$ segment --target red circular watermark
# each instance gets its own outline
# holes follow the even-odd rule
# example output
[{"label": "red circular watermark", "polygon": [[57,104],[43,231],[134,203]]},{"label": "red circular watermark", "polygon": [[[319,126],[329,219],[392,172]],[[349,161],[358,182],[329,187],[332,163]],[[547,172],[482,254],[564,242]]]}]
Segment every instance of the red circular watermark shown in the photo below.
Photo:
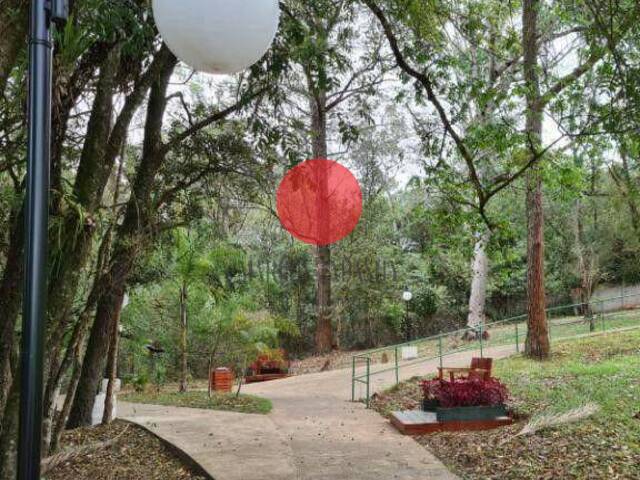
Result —
[{"label": "red circular watermark", "polygon": [[277,194],[277,210],[282,226],[296,238],[306,243],[321,246],[333,244],[350,234],[358,224],[363,208],[362,194],[358,181],[348,169],[334,161],[326,159],[312,159],[304,162],[290,170],[280,184]]}]

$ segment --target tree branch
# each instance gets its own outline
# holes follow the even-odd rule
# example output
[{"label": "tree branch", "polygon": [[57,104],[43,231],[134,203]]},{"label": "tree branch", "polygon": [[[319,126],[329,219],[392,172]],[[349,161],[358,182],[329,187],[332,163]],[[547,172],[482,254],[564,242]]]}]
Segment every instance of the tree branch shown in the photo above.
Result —
[{"label": "tree branch", "polygon": [[217,112],[194,124],[191,127],[179,134],[161,147],[160,152],[161,155],[168,153],[172,149],[179,145],[183,141],[196,134],[203,129],[218,121],[222,120],[234,113],[240,110],[257,97],[263,94],[266,89],[264,88],[256,92],[247,94],[234,104],[222,110]]},{"label": "tree branch", "polygon": [[445,129],[454,142],[467,167],[481,204],[484,202],[485,195],[484,190],[474,163],[473,156],[462,139],[453,126],[443,106],[436,95],[434,87],[429,77],[424,73],[420,72],[410,65],[402,53],[400,49],[398,40],[389,22],[381,8],[376,4],[374,0],[362,0],[378,19],[384,31],[399,67],[406,73],[418,81],[424,88],[427,94],[427,98],[435,108]]}]

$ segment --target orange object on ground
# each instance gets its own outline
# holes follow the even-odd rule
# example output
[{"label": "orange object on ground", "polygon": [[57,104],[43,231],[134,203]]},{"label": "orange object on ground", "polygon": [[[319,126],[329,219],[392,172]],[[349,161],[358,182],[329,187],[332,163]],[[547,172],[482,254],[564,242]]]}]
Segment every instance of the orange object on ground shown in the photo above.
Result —
[{"label": "orange object on ground", "polygon": [[231,392],[233,387],[234,381],[234,376],[232,371],[228,368],[217,368],[211,372],[210,377],[210,383],[211,387],[214,391],[225,392]]}]

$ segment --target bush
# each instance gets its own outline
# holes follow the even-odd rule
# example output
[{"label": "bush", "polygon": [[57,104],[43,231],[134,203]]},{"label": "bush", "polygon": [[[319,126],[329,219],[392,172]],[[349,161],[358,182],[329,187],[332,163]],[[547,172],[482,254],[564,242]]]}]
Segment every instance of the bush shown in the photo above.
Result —
[{"label": "bush", "polygon": [[496,406],[504,404],[509,398],[507,387],[498,380],[493,378],[486,380],[475,378],[457,379],[453,381],[448,381],[437,379],[422,382],[421,386],[423,390],[425,400],[437,400],[442,408],[448,408],[478,406]]},{"label": "bush", "polygon": [[132,378],[131,384],[136,392],[141,393],[145,391],[147,386],[149,383],[149,379],[147,375],[145,374],[140,374]]}]

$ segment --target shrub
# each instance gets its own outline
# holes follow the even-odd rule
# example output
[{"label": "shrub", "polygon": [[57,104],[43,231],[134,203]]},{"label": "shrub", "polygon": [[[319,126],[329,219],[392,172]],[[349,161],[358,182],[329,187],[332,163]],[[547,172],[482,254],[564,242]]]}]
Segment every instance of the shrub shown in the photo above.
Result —
[{"label": "shrub", "polygon": [[147,386],[149,383],[149,379],[147,375],[145,374],[140,374],[132,378],[131,382],[135,391],[139,393],[141,393],[145,391]]},{"label": "shrub", "polygon": [[457,379],[453,381],[448,381],[437,379],[421,382],[425,400],[437,400],[442,408],[449,408],[473,406],[495,406],[504,404],[509,398],[507,387],[498,380],[494,378],[487,380],[476,378],[470,378],[466,379]]}]

